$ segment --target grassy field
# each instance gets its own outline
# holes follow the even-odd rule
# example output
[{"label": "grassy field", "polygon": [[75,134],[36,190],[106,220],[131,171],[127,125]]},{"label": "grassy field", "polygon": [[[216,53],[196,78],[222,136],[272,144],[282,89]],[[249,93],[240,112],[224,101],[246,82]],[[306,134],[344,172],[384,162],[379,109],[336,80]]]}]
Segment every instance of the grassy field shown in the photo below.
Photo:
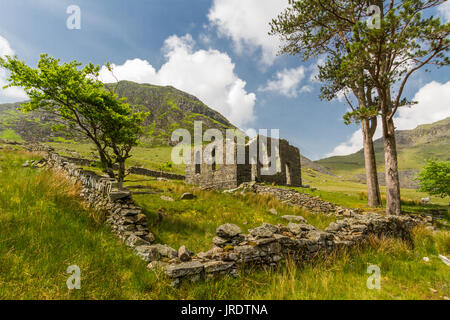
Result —
[{"label": "grassy field", "polygon": [[[298,190],[322,197],[323,199],[348,207],[357,207],[372,211],[375,209],[367,207],[367,185],[328,175],[307,169],[302,172],[303,183],[308,185],[317,190],[311,190],[311,188],[299,188]],[[420,192],[416,189],[401,188],[401,192],[403,208],[406,212],[415,212],[418,210],[431,210],[436,209],[447,210],[450,202],[450,197],[443,198],[435,196],[431,197],[431,201],[434,205],[421,206],[420,200],[425,197],[429,197],[427,193]],[[386,188],[382,186],[380,188],[383,204],[385,203],[385,194]]]},{"label": "grassy field", "polygon": [[[443,143],[438,145],[426,145],[410,146],[407,148],[399,148],[398,157],[399,170],[421,170],[428,159],[447,160],[449,151],[448,144]],[[341,176],[349,178],[358,174],[365,174],[363,151],[358,151],[360,152],[345,156],[337,156],[320,160],[317,163],[329,169],[335,174]],[[383,172],[385,171],[383,146],[379,146],[375,150],[376,154],[377,170],[379,172]]]},{"label": "grassy field", "polygon": [[[171,160],[171,156],[172,148],[167,146],[163,146],[148,148],[139,146],[134,148],[133,147],[132,156],[127,162],[127,166],[143,166],[148,169],[159,170],[161,164]],[[97,154],[95,149],[92,144],[82,143],[58,142],[53,142],[51,143],[46,143],[54,148],[58,152],[63,155],[69,156],[73,156],[73,153],[77,153],[83,157],[93,159],[93,155]],[[164,167],[164,171],[182,174],[185,174],[185,166],[173,164],[172,167]]]},{"label": "grassy field", "polygon": [[[286,215],[300,215],[306,218],[309,223],[319,228],[324,228],[334,221],[334,217],[309,213],[298,208],[293,208],[281,203],[274,197],[251,194],[226,194],[214,191],[203,191],[186,185],[182,182],[171,182],[150,181],[142,183],[162,192],[161,194],[149,195],[135,195],[134,198],[139,206],[145,210],[152,230],[159,242],[168,243],[177,248],[183,245],[196,252],[211,249],[211,239],[215,236],[216,227],[229,222],[239,225],[245,233],[248,229],[259,226],[265,222],[274,224],[287,222],[280,217]],[[183,192],[192,192],[198,197],[193,200],[179,200]],[[160,195],[171,196],[175,201],[166,201],[161,199]],[[278,215],[274,215],[268,212],[272,208],[276,208]],[[162,221],[158,223],[158,212],[162,212]],[[127,182],[126,185],[134,184],[134,182]]]},{"label": "grassy field", "polygon": [[[176,230],[181,233],[175,236],[163,231],[161,233],[161,238],[174,237],[184,240],[188,238],[183,231],[184,226],[190,223],[184,214],[180,214],[180,211],[186,212],[191,210],[193,214],[197,211],[202,213],[213,212],[216,219],[223,222],[227,218],[232,218],[245,230],[247,225],[254,227],[253,221],[262,222],[263,218],[272,219],[267,222],[274,221],[274,217],[267,213],[271,205],[288,214],[305,214],[305,212],[292,212],[293,209],[283,207],[272,198],[270,205],[259,206],[256,211],[252,210],[245,214],[239,213],[229,213],[233,210],[222,210],[229,207],[236,211],[240,208],[247,208],[248,197],[243,199],[238,199],[234,196],[211,193],[205,193],[206,201],[196,200],[192,202],[186,203],[184,207],[176,203],[169,203],[160,199],[160,195],[138,196],[136,198],[144,208],[148,210],[149,220],[155,220],[157,209],[162,209],[166,214],[167,219],[163,219],[161,230]],[[378,212],[383,212],[385,208],[371,208],[367,206],[367,186],[341,177],[328,175],[308,168],[302,168],[302,175],[303,183],[311,186],[311,188],[294,188],[295,190],[317,196],[325,200],[350,208],[360,208],[365,211]],[[429,196],[417,190],[403,188],[401,192],[402,196],[402,208],[405,213],[431,213],[440,219],[440,226],[445,227],[449,225],[450,215],[448,208],[450,198],[431,197],[432,204],[422,206],[420,199]],[[142,165],[150,169],[159,170],[161,163],[170,162],[172,148],[160,146],[152,148],[139,147],[133,148],[133,157],[127,162],[128,166]],[[73,156],[75,152],[83,157],[92,158],[94,150],[91,144],[61,142],[47,143],[55,148],[58,152],[64,155]],[[137,184],[148,185],[162,191],[167,195],[177,198],[184,192],[202,193],[181,183],[169,184],[141,181]],[[200,220],[197,228],[207,240],[214,232],[214,228],[208,227],[208,220],[203,224]],[[184,174],[185,168],[183,164],[175,165],[171,167],[164,167],[164,171]],[[383,204],[385,201],[385,187],[380,186]],[[128,179],[137,180],[142,180],[144,177],[132,176]],[[320,221],[309,221],[311,223],[320,225]],[[194,248],[202,246],[192,243]],[[220,205],[210,205],[211,201]],[[158,231],[160,226],[155,226]],[[330,223],[325,219],[325,223]]]},{"label": "grassy field", "polygon": [[[422,125],[412,130],[400,131],[397,132],[397,145],[399,170],[421,170],[426,163],[428,159],[432,159],[442,161],[449,161],[450,144],[448,143],[450,118],[447,118],[431,124]],[[335,174],[349,178],[356,174],[361,174],[365,173],[364,164],[364,158],[363,149],[353,154],[342,156],[336,156],[318,160],[317,163],[329,169]],[[374,142],[374,148],[376,159],[378,172],[385,172],[384,159],[384,148],[382,139],[379,139]]]},{"label": "grassy field", "polygon": [[[440,299],[450,296],[449,268],[438,259],[437,254],[450,255],[450,235],[448,231],[431,232],[423,229],[414,230],[414,248],[397,239],[374,239],[369,245],[344,252],[300,266],[288,262],[272,270],[244,270],[238,278],[203,279],[195,283],[183,282],[179,288],[172,287],[169,280],[160,273],[147,270],[146,265],[110,233],[97,214],[84,207],[80,201],[77,187],[70,184],[62,177],[50,172],[21,167],[25,160],[40,158],[20,151],[10,152],[0,151],[0,299]],[[159,239],[175,247],[181,243],[188,243],[194,250],[205,248],[214,229],[223,222],[235,222],[245,229],[263,222],[279,222],[278,218],[267,213],[267,208],[274,207],[282,214],[292,212],[272,199],[236,196],[194,190],[198,197],[195,201],[160,202],[157,196],[136,196],[137,201],[142,204],[154,222],[155,210],[161,209],[166,212],[161,224],[151,226]],[[367,265],[376,264],[381,268],[381,290],[370,290],[366,287]],[[78,265],[81,270],[81,290],[68,290],[66,286],[66,268],[71,265]],[[175,198],[190,188],[179,183],[158,183],[148,180],[148,184]],[[308,216],[306,212],[294,212],[304,215],[310,222],[319,226],[326,223],[328,218]],[[429,256],[429,263],[422,259]]]},{"label": "grassy field", "polygon": [[10,129],[6,129],[2,131],[0,131],[0,139],[9,140],[14,141],[21,142],[25,141],[21,138],[21,136],[14,132],[14,131]]},{"label": "grassy field", "polygon": [[[367,186],[358,182],[350,181],[343,177],[332,176],[315,171],[308,168],[302,168],[302,178],[304,184],[308,184],[318,190],[316,192],[303,188],[300,190],[321,196],[325,199],[349,207],[365,207],[367,200]],[[162,146],[153,148],[137,147],[133,151],[133,156],[128,162],[127,166],[142,165],[147,168],[159,170],[161,163],[171,161],[171,156],[172,148],[167,146]],[[76,152],[85,157],[92,158],[92,152],[95,151],[90,144],[72,143],[62,143],[54,142],[49,144],[62,154],[70,155],[72,152]],[[402,197],[403,203],[407,211],[417,209],[421,198],[428,197],[426,193],[419,192],[415,189],[410,189],[402,188]],[[439,209],[450,203],[450,197],[444,198],[432,197],[432,201]],[[177,165],[173,164],[172,168],[163,168],[167,171],[183,174],[185,173],[185,167],[183,164]],[[381,193],[384,200],[385,187],[381,187]],[[341,170],[346,170],[344,165]],[[365,171],[358,169],[361,173]],[[398,162],[404,162],[403,160]]]}]

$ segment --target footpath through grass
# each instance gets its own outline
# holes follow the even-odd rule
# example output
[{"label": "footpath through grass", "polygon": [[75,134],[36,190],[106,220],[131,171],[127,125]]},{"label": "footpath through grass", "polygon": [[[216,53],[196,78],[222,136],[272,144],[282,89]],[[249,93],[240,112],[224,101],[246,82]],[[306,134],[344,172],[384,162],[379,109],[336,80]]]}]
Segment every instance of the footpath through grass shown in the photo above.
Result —
[{"label": "footpath through grass", "polygon": [[[273,270],[246,270],[237,278],[203,279],[195,283],[185,282],[178,288],[173,288],[163,274],[147,270],[146,265],[110,233],[97,214],[86,208],[79,202],[77,187],[70,184],[63,177],[47,171],[21,167],[25,160],[40,157],[21,152],[6,152],[0,151],[0,299],[278,299],[441,299],[445,296],[450,296],[450,269],[438,259],[438,254],[450,256],[450,232],[444,231],[434,233],[421,229],[416,230],[414,237],[414,248],[397,239],[373,240],[371,245],[356,249],[300,266],[296,266],[289,262]],[[265,212],[266,208],[274,206],[282,213],[289,213],[275,203],[262,204],[263,200],[237,196],[233,203],[234,196],[220,200],[223,195],[212,193],[198,194],[197,202],[157,203],[157,199],[139,199],[151,215],[155,208],[163,207],[169,214],[158,227],[156,232],[161,239],[172,241],[172,245],[186,240],[168,236],[173,233],[165,230],[172,223],[182,225],[177,219],[195,220],[185,227],[174,226],[172,231],[181,230],[197,239],[192,245],[203,243],[202,239],[211,238],[203,235],[204,230],[213,229],[223,221],[236,222],[244,228],[264,221],[275,222],[276,218]],[[370,290],[366,287],[367,265],[376,264],[381,268],[381,290]],[[66,271],[69,265],[78,265],[81,270],[81,290],[67,290],[66,282],[69,275]],[[157,186],[175,197],[185,190],[185,186],[167,183]],[[229,216],[220,214],[220,206],[225,206],[222,212],[236,212]],[[170,214],[175,212],[179,205],[177,216],[170,218]],[[240,217],[237,213],[241,208],[245,209]],[[424,256],[429,257],[429,263],[423,260]],[[195,214],[185,213],[195,209]],[[200,227],[194,229],[196,220]]]}]

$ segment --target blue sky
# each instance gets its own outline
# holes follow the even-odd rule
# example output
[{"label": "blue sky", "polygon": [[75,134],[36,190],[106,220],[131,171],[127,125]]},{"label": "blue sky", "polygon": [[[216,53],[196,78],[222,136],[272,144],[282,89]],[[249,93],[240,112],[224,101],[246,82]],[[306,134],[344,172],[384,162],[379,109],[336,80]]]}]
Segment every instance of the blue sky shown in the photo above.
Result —
[{"label": "blue sky", "polygon": [[[318,99],[320,84],[311,80],[317,61],[303,62],[297,57],[277,56],[278,40],[267,35],[269,20],[277,15],[287,4],[287,0],[136,0],[132,1],[114,0],[0,0],[0,55],[14,53],[31,65],[35,65],[40,53],[47,53],[64,61],[78,60],[84,63],[91,62],[102,65],[107,61],[115,64],[118,78],[164,85],[171,85],[195,95],[211,107],[221,112],[242,129],[279,128],[281,136],[300,148],[301,152],[308,157],[316,159],[332,154],[343,154],[357,151],[362,145],[357,125],[346,126],[341,118],[348,108],[343,101],[324,102]],[[419,124],[432,122],[450,116],[450,78],[447,68],[418,73],[409,81],[406,96],[420,100],[413,110],[405,110],[400,113],[397,121],[399,129],[410,129]],[[81,30],[71,30],[66,27],[67,14],[66,10],[69,5],[78,5],[81,10]],[[23,94],[18,90],[0,91],[0,103],[23,100]],[[447,2],[438,13],[434,11],[448,21],[450,7]],[[0,71],[0,84],[4,83],[5,74]],[[110,80],[105,72],[104,81]]]}]

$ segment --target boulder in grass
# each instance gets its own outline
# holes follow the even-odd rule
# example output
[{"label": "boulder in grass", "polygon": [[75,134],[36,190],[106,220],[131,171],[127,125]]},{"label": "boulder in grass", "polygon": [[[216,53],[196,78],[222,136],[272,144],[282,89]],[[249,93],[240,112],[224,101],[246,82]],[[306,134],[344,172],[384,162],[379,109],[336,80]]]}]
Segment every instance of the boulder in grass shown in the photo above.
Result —
[{"label": "boulder in grass", "polygon": [[195,198],[196,196],[194,194],[190,193],[184,193],[181,197],[180,199],[183,200],[191,200]]},{"label": "boulder in grass", "polygon": [[306,219],[305,218],[301,216],[291,215],[286,215],[281,217],[283,219],[292,222],[303,223],[307,223]]},{"label": "boulder in grass", "polygon": [[174,199],[168,196],[166,196],[162,195],[160,198],[165,201],[173,202],[174,200]]}]

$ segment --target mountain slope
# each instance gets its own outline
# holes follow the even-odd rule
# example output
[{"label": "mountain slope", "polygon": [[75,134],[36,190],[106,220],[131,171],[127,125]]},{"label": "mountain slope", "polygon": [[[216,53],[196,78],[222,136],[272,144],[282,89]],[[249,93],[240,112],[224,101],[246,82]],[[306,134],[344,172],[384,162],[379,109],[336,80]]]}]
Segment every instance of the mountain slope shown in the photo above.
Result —
[{"label": "mountain slope", "polygon": [[[422,125],[412,130],[407,130],[397,131],[396,135],[397,139],[398,157],[401,185],[404,187],[416,187],[417,183],[414,180],[417,174],[425,164],[428,159],[432,159],[450,161],[450,117],[432,124]],[[364,160],[363,149],[353,154],[345,156],[338,156],[322,159],[315,162],[325,167],[334,173],[340,175],[353,178],[360,181],[365,181],[364,168]],[[374,143],[380,182],[384,186],[384,162],[383,139],[377,139]]]},{"label": "mountain slope", "polygon": [[207,106],[194,96],[179,90],[171,86],[159,86],[147,84],[138,84],[128,81],[121,81],[118,85],[116,91],[120,97],[127,97],[129,105],[139,106],[139,110],[150,111],[150,115],[144,125],[145,127],[146,139],[161,144],[169,143],[172,132],[176,129],[180,128],[184,128],[188,130],[193,134],[194,121],[202,121],[203,125],[203,130],[210,128],[216,128],[222,131],[229,128],[234,129],[235,127],[222,115]]},{"label": "mountain slope", "polygon": [[[155,145],[163,145],[170,144],[170,138],[173,131],[179,128],[184,128],[193,133],[194,121],[202,121],[204,130],[211,128],[216,128],[222,131],[228,128],[235,128],[224,116],[208,107],[197,98],[189,94],[169,86],[159,86],[147,84],[139,84],[128,81],[122,81],[117,84],[116,92],[119,96],[127,98],[127,102],[137,110],[149,111],[150,115],[144,124],[144,133],[143,142]],[[62,138],[67,139],[72,138],[64,133],[50,131],[51,127],[53,116],[42,112],[35,112],[24,114],[18,110],[21,103],[4,104],[0,105],[0,137],[14,137],[34,141],[56,141]],[[109,84],[106,86],[111,87],[116,85]]]},{"label": "mountain slope", "polygon": [[328,175],[334,176],[334,175],[330,170],[319,164],[302,155],[300,155],[301,159],[301,163],[302,169],[309,169]]}]

